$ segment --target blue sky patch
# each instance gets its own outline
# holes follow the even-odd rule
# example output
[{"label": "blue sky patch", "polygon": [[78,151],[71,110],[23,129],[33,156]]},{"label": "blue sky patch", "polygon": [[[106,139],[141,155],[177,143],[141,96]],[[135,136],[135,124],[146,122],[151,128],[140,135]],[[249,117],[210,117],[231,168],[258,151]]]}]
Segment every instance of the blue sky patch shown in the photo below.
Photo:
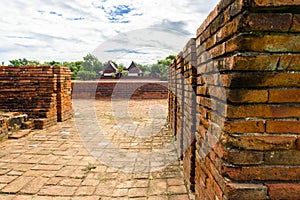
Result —
[{"label": "blue sky patch", "polygon": [[147,53],[134,50],[122,49],[113,49],[111,50],[107,50],[104,52],[111,53],[120,53],[135,54],[149,54]]},{"label": "blue sky patch", "polygon": [[62,16],[62,14],[52,11],[50,11],[49,14],[53,15]]},{"label": "blue sky patch", "polygon": [[66,20],[77,21],[83,20],[86,19],[82,17],[78,17],[76,18],[66,18]]},{"label": "blue sky patch", "polygon": [[127,5],[120,5],[112,7],[115,9],[111,11],[110,14],[110,15],[115,16],[122,16],[126,14],[128,14],[134,9],[132,9]]}]

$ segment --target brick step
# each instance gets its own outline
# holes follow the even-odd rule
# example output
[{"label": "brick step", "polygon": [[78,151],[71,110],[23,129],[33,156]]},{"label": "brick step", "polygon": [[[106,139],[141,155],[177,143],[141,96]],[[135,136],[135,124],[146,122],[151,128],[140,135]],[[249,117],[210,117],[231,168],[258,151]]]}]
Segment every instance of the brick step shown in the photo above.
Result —
[{"label": "brick step", "polygon": [[33,129],[34,127],[34,121],[30,120],[30,121],[23,122],[21,128],[24,129]]},{"label": "brick step", "polygon": [[34,125],[33,121],[29,120],[28,119],[28,115],[17,112],[2,112],[0,116],[0,141],[3,141],[7,139],[18,139],[23,137],[29,134],[34,127]]},{"label": "brick step", "polygon": [[8,135],[8,139],[19,139],[28,135],[31,131],[30,129],[25,129],[27,130],[20,130],[16,132],[10,132]]}]

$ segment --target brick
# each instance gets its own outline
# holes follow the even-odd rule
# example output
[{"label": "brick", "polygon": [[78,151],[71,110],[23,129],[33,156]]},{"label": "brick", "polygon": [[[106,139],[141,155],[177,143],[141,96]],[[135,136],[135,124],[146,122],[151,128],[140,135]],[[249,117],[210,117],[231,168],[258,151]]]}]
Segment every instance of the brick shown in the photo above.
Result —
[{"label": "brick", "polygon": [[197,30],[197,38],[201,35],[202,35],[205,30],[207,30],[207,28],[213,20],[217,17],[219,12],[218,13],[218,9],[216,6],[213,11],[210,12],[210,13],[202,24]]},{"label": "brick", "polygon": [[264,121],[225,121],[224,124],[223,131],[230,133],[263,133],[265,132]]},{"label": "brick", "polygon": [[240,15],[236,17],[229,22],[223,27],[215,34],[216,36],[216,42],[218,43],[222,42],[227,39],[231,37],[233,35],[238,31],[239,26],[242,16],[243,15]]},{"label": "brick", "polygon": [[264,200],[268,198],[268,193],[267,187],[261,184],[254,184],[236,183],[228,183],[226,189],[226,197],[229,199],[234,200],[249,199]]},{"label": "brick", "polygon": [[5,193],[16,193],[20,191],[24,186],[32,180],[35,178],[33,177],[26,177],[22,176],[18,178],[13,181],[3,188],[1,191]]},{"label": "brick", "polygon": [[294,6],[296,5],[300,5],[300,1],[298,0],[254,0],[253,2],[253,6],[258,7],[281,6],[286,6],[290,5]]},{"label": "brick", "polygon": [[218,155],[223,160],[230,164],[237,165],[257,165],[262,164],[264,160],[264,156],[263,152],[253,151],[247,151],[243,150],[231,149],[217,148],[219,149],[214,149],[214,150]]},{"label": "brick", "polygon": [[204,49],[208,51],[209,55],[211,55],[212,58],[218,57],[224,55],[226,52],[226,43],[224,42],[210,49]]},{"label": "brick", "polygon": [[46,186],[44,187],[40,190],[38,194],[40,195],[51,196],[70,196],[74,194],[77,188],[78,187],[74,187],[58,186]]},{"label": "brick", "polygon": [[248,105],[234,105],[236,106],[230,105],[226,105],[226,117],[233,119],[250,118],[263,118],[267,119],[272,118],[287,118],[291,117],[291,118],[299,116],[300,108],[293,105],[284,105],[280,106],[276,105],[260,104],[250,104]]},{"label": "brick", "polygon": [[299,32],[300,30],[300,14],[294,14],[293,21],[291,29],[292,32]]},{"label": "brick", "polygon": [[300,90],[298,89],[279,89],[275,90],[269,90],[269,102],[274,103],[299,103],[300,101]]},{"label": "brick", "polygon": [[287,167],[279,166],[257,166],[241,167],[225,166],[222,170],[222,174],[231,180],[236,181],[299,181],[300,169],[299,167],[295,167],[285,166]]},{"label": "brick", "polygon": [[252,34],[246,34],[248,33],[244,34],[240,34],[234,37],[228,41],[226,43],[226,50],[225,48],[226,53],[231,53],[237,51],[246,52],[244,51],[265,52],[287,52],[285,53],[291,52],[295,53],[300,52],[300,36],[298,35],[291,35],[293,34],[285,35],[265,35],[261,36]]},{"label": "brick", "polygon": [[251,89],[253,90],[227,90],[226,92],[227,100],[228,98],[229,102],[236,103],[264,103],[268,102],[268,96],[269,94],[267,90],[255,90]]},{"label": "brick", "polygon": [[291,26],[292,22],[293,15],[291,14],[271,13],[249,13],[245,18],[243,21],[243,30],[250,31],[269,31],[284,32],[288,32]]},{"label": "brick", "polygon": [[[135,197],[135,198],[140,197],[145,197],[147,196],[147,192],[148,188],[130,188],[128,192],[128,196],[132,198]],[[154,195],[154,193],[157,194],[165,194],[165,192],[161,192],[157,191],[155,193],[154,189],[153,192],[150,191],[151,195],[153,193]]]},{"label": "brick", "polygon": [[276,55],[255,55],[238,54],[240,55],[236,55],[219,59],[220,60],[216,60],[216,66],[217,64],[219,70],[222,71],[228,70],[241,71],[272,71],[276,70],[280,57]]},{"label": "brick", "polygon": [[18,176],[10,175],[1,175],[0,178],[0,183],[2,183],[7,184],[11,182],[17,178],[18,178]]},{"label": "brick", "polygon": [[300,56],[299,54],[295,54],[293,55],[282,55],[280,56],[279,65],[277,69],[278,70],[285,70],[296,71],[300,71]]},{"label": "brick", "polygon": [[263,151],[272,150],[285,150],[296,149],[296,142],[297,138],[293,136],[255,136],[257,135],[249,136],[250,135],[244,136],[230,136],[226,134],[223,134],[221,140],[222,144],[226,146],[227,147],[242,148],[240,149],[251,150]]},{"label": "brick", "polygon": [[248,73],[221,74],[220,77],[223,83],[224,88],[225,87],[236,88],[246,88],[248,87],[253,88],[274,87],[297,87],[300,83],[300,74],[296,73],[276,73],[272,72],[274,73],[252,73],[246,74]]},{"label": "brick", "polygon": [[216,165],[215,160],[212,161],[211,158],[207,157],[205,159],[205,165],[209,171],[207,174],[208,174],[208,178],[205,181],[210,183],[204,186],[208,187],[209,186],[211,188],[207,188],[208,193],[212,194],[214,196],[218,196],[218,198],[221,198],[223,195],[223,191],[225,191],[225,186],[226,188],[225,181],[225,180],[220,173],[220,171],[216,168],[219,168],[218,163],[216,167]]},{"label": "brick", "polygon": [[[237,15],[241,12],[243,11],[245,5],[245,1],[243,0],[235,0],[237,1],[233,1],[233,2],[229,7],[229,12],[228,10],[229,14],[230,18],[231,18]],[[225,12],[226,14],[226,11]]]},{"label": "brick", "polygon": [[280,165],[295,166],[300,165],[300,159],[299,161],[300,151],[298,150],[290,150],[286,151],[269,151],[264,153],[264,163],[268,165]]},{"label": "brick", "polygon": [[38,193],[39,190],[46,184],[49,179],[49,178],[38,177],[34,179],[27,184],[21,191],[21,193],[28,194],[34,194]]},{"label": "brick", "polygon": [[269,195],[271,199],[277,200],[282,199],[298,199],[300,195],[300,184],[296,183],[276,183],[272,184],[266,184],[266,185],[268,188]]},{"label": "brick", "polygon": [[187,189],[185,185],[178,185],[176,186],[170,186],[168,187],[168,191],[172,194],[185,194],[187,193]]},{"label": "brick", "polygon": [[78,188],[75,194],[79,196],[83,196],[92,195],[94,193],[95,189],[95,187],[93,186],[82,186]]},{"label": "brick", "polygon": [[169,197],[169,200],[190,200],[189,195],[185,194],[183,195],[174,195]]},{"label": "brick", "polygon": [[267,121],[266,124],[266,132],[269,133],[289,134],[300,134],[300,121]]}]

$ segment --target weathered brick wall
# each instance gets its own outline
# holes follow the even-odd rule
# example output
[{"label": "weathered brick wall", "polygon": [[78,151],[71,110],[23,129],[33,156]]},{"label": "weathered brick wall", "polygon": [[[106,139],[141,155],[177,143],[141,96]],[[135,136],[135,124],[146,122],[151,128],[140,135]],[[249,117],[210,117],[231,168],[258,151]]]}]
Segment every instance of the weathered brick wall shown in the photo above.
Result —
[{"label": "weathered brick wall", "polygon": [[123,98],[146,99],[168,99],[168,82],[160,81],[137,81],[139,80],[131,81],[115,81],[78,81],[72,82],[72,98],[76,99],[95,98],[112,98],[110,97],[116,98],[120,97]]},{"label": "weathered brick wall", "polygon": [[[262,0],[222,0],[197,31],[196,39],[197,77],[195,92],[197,104],[194,108],[197,112],[195,161],[191,155],[194,149],[187,149],[183,154],[186,178],[191,187],[195,181],[195,193],[197,199],[300,199],[300,164],[299,160],[300,150],[299,140],[300,128],[300,29],[300,1]],[[182,89],[182,83],[174,81],[174,69],[181,73],[187,84],[190,76],[186,76],[184,63],[191,61],[181,52],[169,70],[170,81],[169,88],[176,88],[184,91],[170,92],[170,107],[169,116],[171,128],[176,131],[177,138],[183,141],[190,137],[189,126],[187,120],[193,120],[188,117],[191,102],[185,100],[183,105],[177,99],[182,99],[186,91]],[[185,130],[182,136],[178,135],[180,129]],[[193,49],[189,43],[182,52],[188,48]],[[193,181],[193,170],[194,166],[195,176]],[[194,148],[192,141],[189,147]]]},{"label": "weathered brick wall", "polygon": [[8,137],[8,128],[7,121],[4,117],[0,116],[0,142],[7,139]]},{"label": "weathered brick wall", "polygon": [[72,112],[71,89],[71,81],[70,72],[68,68],[64,67],[56,67],[52,69],[56,75],[56,81],[57,85],[56,89],[57,99],[57,113],[58,121],[61,122],[71,118],[73,114]]},{"label": "weathered brick wall", "polygon": [[26,113],[29,117],[34,119],[35,128],[42,128],[53,125],[58,121],[62,121],[70,118],[72,114],[71,99],[71,84],[70,71],[66,68],[62,67],[42,66],[37,67],[33,66],[12,67],[10,66],[0,66],[0,110],[14,112]]}]

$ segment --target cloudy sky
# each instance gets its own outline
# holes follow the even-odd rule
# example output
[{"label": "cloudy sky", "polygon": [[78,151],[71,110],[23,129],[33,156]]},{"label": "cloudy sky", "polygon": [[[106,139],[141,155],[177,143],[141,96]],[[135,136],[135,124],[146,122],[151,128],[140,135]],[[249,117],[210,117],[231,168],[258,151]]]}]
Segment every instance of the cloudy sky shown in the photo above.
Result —
[{"label": "cloudy sky", "polygon": [[103,62],[110,59],[126,64],[126,60],[135,60],[140,63],[153,63],[155,60],[164,58],[169,54],[176,54],[191,37],[195,37],[196,31],[208,14],[217,4],[218,0],[182,0],[180,1],[170,0],[60,0],[10,0],[1,3],[0,12],[0,35],[1,39],[0,54],[0,62],[4,60],[7,65],[9,60],[23,58],[42,61],[71,61],[80,60],[88,53],[93,53]]}]

